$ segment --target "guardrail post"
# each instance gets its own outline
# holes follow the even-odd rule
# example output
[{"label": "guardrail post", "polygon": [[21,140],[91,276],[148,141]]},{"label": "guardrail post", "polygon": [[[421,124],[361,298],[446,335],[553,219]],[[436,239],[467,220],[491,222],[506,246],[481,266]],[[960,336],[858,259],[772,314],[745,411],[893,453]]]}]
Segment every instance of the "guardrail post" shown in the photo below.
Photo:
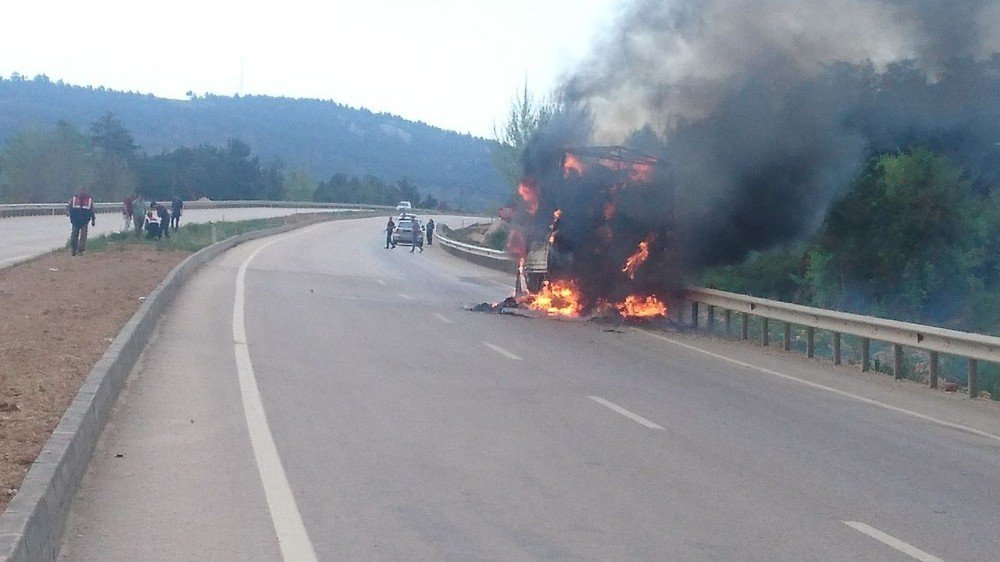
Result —
[{"label": "guardrail post", "polygon": [[698,302],[692,301],[691,305],[692,327],[697,330],[699,323],[699,307]]},{"label": "guardrail post", "polygon": [[790,351],[791,347],[791,323],[785,321],[783,328],[783,347],[784,351]]},{"label": "guardrail post", "polygon": [[978,360],[970,358],[968,361],[968,389],[970,398],[974,398],[978,396]]},{"label": "guardrail post", "polygon": [[762,345],[765,347],[769,346],[769,319],[766,317],[762,317]]},{"label": "guardrail post", "polygon": [[902,346],[898,344],[894,344],[893,347],[894,356],[893,365],[893,375],[896,380],[901,380],[903,375],[903,350]]},{"label": "guardrail post", "polygon": [[807,357],[813,358],[815,354],[815,327],[807,327]]},{"label": "guardrail post", "polygon": [[749,338],[749,314],[744,313],[742,314],[741,339],[746,342]]},{"label": "guardrail post", "polygon": [[870,370],[870,346],[871,342],[870,338],[862,338],[861,345],[862,343],[862,372],[866,372]]},{"label": "guardrail post", "polygon": [[841,365],[842,361],[842,334],[836,331],[833,335],[834,338],[833,343],[834,365]]},{"label": "guardrail post", "polygon": [[714,334],[715,328],[715,307],[710,304],[707,308],[707,326],[709,331]]},{"label": "guardrail post", "polygon": [[938,388],[939,364],[939,359],[938,352],[931,350],[929,359],[930,377],[930,388],[934,389]]},{"label": "guardrail post", "polygon": [[730,337],[732,330],[732,312],[730,309],[726,309],[724,314],[725,322],[725,333],[726,337]]}]

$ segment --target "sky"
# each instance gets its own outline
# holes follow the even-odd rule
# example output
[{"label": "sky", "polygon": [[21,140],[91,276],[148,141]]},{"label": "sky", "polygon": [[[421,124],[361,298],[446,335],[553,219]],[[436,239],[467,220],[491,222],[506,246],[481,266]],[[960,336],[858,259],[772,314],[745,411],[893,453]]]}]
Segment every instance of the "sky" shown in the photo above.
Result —
[{"label": "sky", "polygon": [[29,78],[39,74],[74,85],[90,85],[184,100],[186,93],[228,95],[264,95],[322,99],[403,117],[475,136],[493,137],[494,125],[502,122],[513,98],[526,84],[536,94],[550,93],[566,73],[586,59],[595,40],[608,30],[623,0],[409,0],[238,0],[3,0],[3,25],[0,35],[0,77],[17,72]]}]

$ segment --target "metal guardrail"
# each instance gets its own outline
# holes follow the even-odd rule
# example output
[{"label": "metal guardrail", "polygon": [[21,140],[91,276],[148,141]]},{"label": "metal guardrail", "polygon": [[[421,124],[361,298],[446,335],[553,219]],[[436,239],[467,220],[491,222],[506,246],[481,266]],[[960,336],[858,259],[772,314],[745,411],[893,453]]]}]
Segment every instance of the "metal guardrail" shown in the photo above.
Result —
[{"label": "metal guardrail", "polygon": [[[201,209],[263,207],[282,208],[348,209],[379,210],[395,212],[396,208],[392,206],[352,204],[302,202],[245,200],[235,201],[200,201],[194,200],[184,202],[184,210]],[[0,205],[0,217],[60,215],[67,213],[67,205],[63,203],[44,203],[42,204],[6,204]],[[101,213],[120,212],[123,203],[118,202],[95,203],[95,212]]]},{"label": "metal guardrail", "polygon": [[452,247],[471,254],[498,259],[508,260],[509,258],[505,251],[495,250],[460,242],[452,239],[438,232],[436,236],[442,245]]},{"label": "metal guardrail", "polygon": [[[1000,363],[1000,338],[991,336],[798,305],[710,289],[690,287],[683,292],[681,299],[691,304],[690,322],[697,329],[701,318],[699,303],[706,305],[705,320],[710,329],[714,329],[717,308],[723,310],[728,332],[732,324],[732,311],[741,316],[741,335],[743,340],[749,340],[749,319],[754,316],[761,318],[763,325],[761,332],[763,346],[769,346],[769,321],[783,322],[783,349],[791,349],[791,326],[796,325],[806,327],[807,355],[812,358],[815,354],[815,329],[833,333],[833,362],[841,365],[842,355],[841,342],[843,333],[861,338],[862,356],[861,369],[868,372],[871,364],[871,340],[893,344],[893,374],[896,379],[902,378],[903,360],[903,347],[929,351],[930,387],[938,387],[939,353],[967,358],[968,362],[968,392],[971,397],[978,396],[978,361]],[[476,255],[507,258],[505,253],[457,242],[443,237],[438,237],[456,249]]]}]

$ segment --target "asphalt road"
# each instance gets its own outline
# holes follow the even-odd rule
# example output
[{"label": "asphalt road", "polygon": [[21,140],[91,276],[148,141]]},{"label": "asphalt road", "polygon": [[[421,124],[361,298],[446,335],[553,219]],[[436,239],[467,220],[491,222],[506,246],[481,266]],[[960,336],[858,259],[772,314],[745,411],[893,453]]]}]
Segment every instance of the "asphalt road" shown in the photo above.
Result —
[{"label": "asphalt road", "polygon": [[[66,215],[50,216],[9,217],[0,219],[0,268],[10,265],[65,246],[70,236],[70,224]],[[232,208],[228,209],[199,209],[183,210],[181,224],[220,221],[236,221],[280,216],[308,212],[316,212],[316,209],[298,208]],[[123,219],[119,213],[99,213],[96,218],[96,226],[88,228],[88,238],[121,231],[123,227]],[[326,210],[326,212],[338,212],[338,210]]]},{"label": "asphalt road", "polygon": [[993,405],[771,351],[703,336],[470,312],[468,306],[510,294],[507,276],[457,260],[434,245],[422,254],[382,249],[381,218],[327,223],[238,247],[199,272],[181,293],[120,398],[74,504],[62,552],[62,560],[397,560],[647,559],[652,560],[996,560],[1000,551],[1000,411]]}]

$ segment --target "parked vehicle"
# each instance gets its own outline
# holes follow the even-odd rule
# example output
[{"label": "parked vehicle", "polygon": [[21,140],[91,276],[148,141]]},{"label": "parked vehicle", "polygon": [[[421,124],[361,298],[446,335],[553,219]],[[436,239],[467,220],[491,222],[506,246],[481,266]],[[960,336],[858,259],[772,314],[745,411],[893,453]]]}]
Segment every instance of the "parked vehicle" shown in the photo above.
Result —
[{"label": "parked vehicle", "polygon": [[418,219],[414,216],[410,215],[411,218],[403,218],[397,221],[396,226],[392,234],[392,242],[398,245],[412,245],[412,236],[413,228],[419,229],[418,246],[422,247],[424,243],[424,236],[423,227]]},{"label": "parked vehicle", "polygon": [[402,213],[411,210],[412,206],[410,201],[400,201],[397,205],[397,211]]}]

